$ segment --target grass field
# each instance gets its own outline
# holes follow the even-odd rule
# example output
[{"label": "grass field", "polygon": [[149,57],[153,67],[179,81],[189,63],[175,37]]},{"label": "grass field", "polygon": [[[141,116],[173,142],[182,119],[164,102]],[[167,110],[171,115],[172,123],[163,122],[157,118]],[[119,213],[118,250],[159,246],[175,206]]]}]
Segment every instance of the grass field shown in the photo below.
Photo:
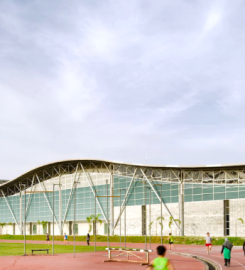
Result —
[{"label": "grass field", "polygon": [[[24,253],[24,245],[19,243],[0,243],[0,256],[4,256],[23,255]],[[42,244],[26,244],[26,254],[31,254],[31,249],[45,249],[49,248],[49,254],[52,254],[52,245]],[[54,249],[54,253],[73,253],[73,245],[55,245]],[[93,252],[94,250],[94,246],[82,246],[78,245],[80,246],[76,246],[76,251],[77,253],[88,252]],[[99,246],[95,249],[98,251],[105,251],[105,247]],[[37,252],[34,254],[45,254],[48,252]]]}]

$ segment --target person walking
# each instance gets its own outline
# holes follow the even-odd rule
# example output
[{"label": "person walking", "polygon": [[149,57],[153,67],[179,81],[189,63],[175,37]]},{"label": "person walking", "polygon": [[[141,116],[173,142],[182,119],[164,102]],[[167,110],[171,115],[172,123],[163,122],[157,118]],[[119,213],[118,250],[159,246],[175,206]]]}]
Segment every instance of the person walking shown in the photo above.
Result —
[{"label": "person walking", "polygon": [[212,247],[212,237],[211,239],[210,234],[211,233],[207,232],[207,235],[205,239],[206,243],[205,245],[206,245],[207,249],[207,253],[208,255],[211,251]]},{"label": "person walking", "polygon": [[169,251],[171,251],[172,246],[174,249],[174,244],[173,246],[174,240],[172,234],[173,233],[169,233],[169,238],[168,236],[169,244]]},{"label": "person walking", "polygon": [[49,244],[50,240],[49,235],[50,234],[46,233],[46,243]]},{"label": "person walking", "polygon": [[88,231],[86,239],[87,241],[87,245],[89,246],[90,245],[89,240],[90,242],[90,235]]},{"label": "person walking", "polygon": [[245,242],[244,240],[243,247],[244,255],[245,257]]},{"label": "person walking", "polygon": [[160,270],[174,270],[174,268],[172,264],[169,259],[165,257],[166,252],[166,248],[163,246],[159,246],[158,245],[157,250],[158,257],[153,260],[149,266],[148,264],[147,270],[153,270],[151,269]]},{"label": "person walking", "polygon": [[222,245],[221,254],[223,254],[224,258],[224,262],[225,262],[224,266],[228,267],[230,266],[231,254],[231,250],[233,246],[227,238],[225,238],[225,243]]},{"label": "person walking", "polygon": [[64,234],[64,240],[65,246],[67,243],[67,236],[65,232]]}]

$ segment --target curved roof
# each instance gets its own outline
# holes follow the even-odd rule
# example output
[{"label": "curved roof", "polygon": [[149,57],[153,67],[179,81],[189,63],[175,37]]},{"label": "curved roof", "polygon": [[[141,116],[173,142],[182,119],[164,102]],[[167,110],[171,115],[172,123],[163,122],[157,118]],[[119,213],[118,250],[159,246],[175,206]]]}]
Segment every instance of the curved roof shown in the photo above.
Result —
[{"label": "curved roof", "polygon": [[117,161],[113,161],[96,159],[72,159],[70,160],[66,160],[58,161],[46,164],[35,168],[21,175],[14,179],[0,185],[0,189],[1,191],[0,196],[6,195],[7,196],[19,193],[20,189],[20,184],[25,185],[27,189],[29,187],[33,184],[35,184],[66,173],[68,174],[72,173],[76,171],[76,167],[79,163],[87,169],[95,171],[107,171],[111,168],[121,166],[125,166],[133,168],[141,168],[145,170],[170,170],[181,171],[185,170],[192,171],[199,171],[197,170],[206,171],[212,170],[213,171],[245,169],[245,163],[234,164],[230,164],[202,165],[184,166],[174,165],[149,165],[133,163],[125,163]]}]

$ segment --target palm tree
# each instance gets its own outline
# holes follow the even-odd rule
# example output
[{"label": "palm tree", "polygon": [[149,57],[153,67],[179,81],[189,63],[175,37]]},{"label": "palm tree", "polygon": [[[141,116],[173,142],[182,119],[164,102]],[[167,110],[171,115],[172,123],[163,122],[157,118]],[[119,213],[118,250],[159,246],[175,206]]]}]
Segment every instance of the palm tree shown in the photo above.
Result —
[{"label": "palm tree", "polygon": [[151,229],[154,222],[153,220],[148,226],[148,230],[150,230]]},{"label": "palm tree", "polygon": [[241,224],[244,224],[244,220],[242,218],[238,218],[236,221],[236,237],[237,235],[237,221],[241,221]]},{"label": "palm tree", "polygon": [[170,215],[169,227],[171,230],[172,233],[172,228],[171,228],[174,221],[176,222],[180,222],[179,223],[180,226],[181,222],[179,219],[175,219],[171,216]]},{"label": "palm tree", "polygon": [[87,220],[89,224],[89,232],[91,232],[92,228],[91,220],[94,224],[95,222],[95,221],[100,223],[100,226],[102,224],[102,220],[99,218],[101,215],[102,214],[97,214],[97,216],[92,215],[88,217],[87,216]]},{"label": "palm tree", "polygon": [[86,218],[89,225],[89,231],[88,229],[89,233],[90,233],[92,229],[91,221],[92,217],[93,216],[90,216]]},{"label": "palm tree", "polygon": [[39,219],[37,222],[39,226],[38,227],[38,232],[40,236],[40,226],[42,223]]},{"label": "palm tree", "polygon": [[3,230],[4,226],[8,225],[4,222],[2,223],[0,223],[0,225],[2,228]]},{"label": "palm tree", "polygon": [[159,224],[161,228],[161,232],[163,229],[163,224],[162,223],[164,219],[164,217],[159,216],[157,219],[158,222],[159,220],[161,221],[157,223],[159,223]]},{"label": "palm tree", "polygon": [[45,228],[47,233],[47,227],[48,221],[42,221],[41,223],[43,227],[43,235],[44,233]]}]

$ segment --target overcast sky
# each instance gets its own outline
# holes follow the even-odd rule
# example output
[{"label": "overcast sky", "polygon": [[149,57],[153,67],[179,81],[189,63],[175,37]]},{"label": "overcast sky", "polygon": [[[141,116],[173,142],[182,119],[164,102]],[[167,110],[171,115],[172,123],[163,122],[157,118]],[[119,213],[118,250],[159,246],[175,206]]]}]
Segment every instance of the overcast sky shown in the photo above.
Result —
[{"label": "overcast sky", "polygon": [[55,1],[35,0],[24,1],[0,0],[0,139],[0,179],[12,179],[29,170],[41,165],[63,159],[86,158],[102,159],[138,163],[146,163],[146,152],[148,164],[163,165],[245,163],[245,15],[245,0],[221,1],[157,0],[153,1],[135,0],[130,1],[120,0]]}]

